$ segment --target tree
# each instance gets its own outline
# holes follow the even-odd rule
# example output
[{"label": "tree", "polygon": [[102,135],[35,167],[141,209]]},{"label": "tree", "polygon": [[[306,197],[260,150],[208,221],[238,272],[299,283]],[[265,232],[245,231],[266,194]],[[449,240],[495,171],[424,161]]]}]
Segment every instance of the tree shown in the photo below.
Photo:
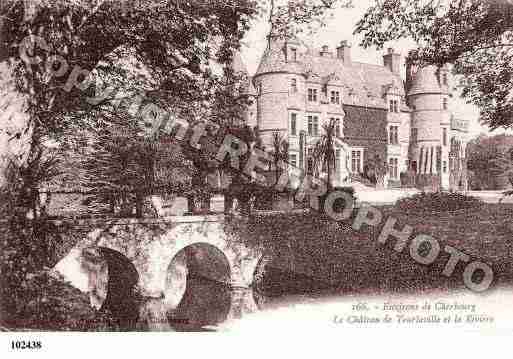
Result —
[{"label": "tree", "polygon": [[411,37],[417,44],[419,48],[411,52],[408,61],[421,66],[427,64],[437,65],[452,64],[454,73],[461,76],[460,83],[463,98],[479,107],[481,114],[481,121],[494,129],[501,127],[509,128],[513,123],[513,3],[508,0],[462,0],[446,2],[423,0],[383,0],[369,8],[357,25],[355,33],[363,35],[362,46],[367,47],[374,45],[381,49],[387,42]]},{"label": "tree", "polygon": [[[241,39],[257,10],[255,4],[248,0],[227,4],[222,1],[161,2],[145,0],[79,2],[71,0],[64,0],[53,2],[42,0],[32,1],[13,0],[1,2],[0,61],[7,61],[16,79],[16,89],[25,97],[28,120],[22,132],[30,144],[28,162],[37,161],[45,150],[44,143],[49,140],[58,140],[67,127],[81,125],[71,122],[67,114],[80,110],[89,110],[98,104],[84,101],[84,97],[98,95],[88,71],[99,70],[116,75],[116,62],[130,54],[134,56],[151,76],[154,93],[165,94],[167,98],[179,98],[184,101],[199,102],[207,95],[201,89],[204,83],[216,78],[208,65],[213,58],[222,63],[228,62],[233,49],[238,48]],[[38,191],[38,184],[30,182],[25,184],[28,192]],[[118,93],[111,93],[102,100],[111,100]],[[35,176],[27,176],[31,181]]]},{"label": "tree", "polygon": [[367,179],[373,184],[383,189],[385,185],[384,180],[386,175],[388,171],[388,166],[385,160],[381,158],[379,154],[376,154],[373,158],[369,158],[366,163],[363,169],[363,176]]},{"label": "tree", "polygon": [[332,118],[329,123],[323,125],[324,133],[315,145],[313,153],[314,169],[315,174],[318,175],[319,171],[326,172],[327,176],[327,192],[329,193],[333,188],[333,183],[332,179],[335,171],[336,162],[335,153],[336,127],[336,121]]},{"label": "tree", "polygon": [[327,19],[331,14],[330,11],[336,8],[352,8],[352,0],[306,0],[288,1],[268,0],[268,22],[270,26],[269,35],[269,39],[274,38],[287,38],[305,32],[313,33],[319,28],[324,26]]},{"label": "tree", "polygon": [[274,172],[274,184],[277,184],[282,173],[281,171],[283,166],[280,166],[280,164],[288,163],[289,151],[289,144],[278,131],[272,134],[272,161],[270,164],[270,166]]},{"label": "tree", "polygon": [[[47,141],[62,141],[62,135],[68,127],[81,127],[81,122],[72,122],[71,112],[87,112],[109,101],[120,103],[126,100],[137,102],[133,93],[129,95],[109,86],[114,76],[122,80],[131,71],[120,71],[119,62],[134,58],[137,71],[132,71],[131,75],[146,71],[150,86],[145,88],[154,98],[159,98],[169,106],[174,106],[176,102],[189,105],[192,110],[182,107],[180,111],[184,118],[191,121],[198,121],[192,112],[213,96],[213,87],[220,84],[212,68],[212,61],[222,65],[229,63],[252,19],[268,5],[273,35],[289,33],[284,29],[293,23],[304,25],[315,20],[321,21],[328,9],[334,8],[338,1],[306,0],[279,5],[267,0],[256,1],[248,0],[227,3],[221,0],[206,2],[198,0],[188,2],[139,0],[81,2],[74,0],[45,1],[10,0],[0,3],[0,62],[8,62],[16,80],[16,89],[25,98],[28,121],[16,138],[22,135],[29,143],[28,157],[32,162],[40,158]],[[38,183],[27,183],[26,187],[38,192]]]},{"label": "tree", "polygon": [[506,174],[507,170],[507,154],[513,146],[513,136],[503,135],[498,135],[489,137],[482,135],[468,143],[466,150],[467,162],[467,168],[473,173],[470,180],[472,189],[496,189],[503,186],[498,181],[498,176]]}]

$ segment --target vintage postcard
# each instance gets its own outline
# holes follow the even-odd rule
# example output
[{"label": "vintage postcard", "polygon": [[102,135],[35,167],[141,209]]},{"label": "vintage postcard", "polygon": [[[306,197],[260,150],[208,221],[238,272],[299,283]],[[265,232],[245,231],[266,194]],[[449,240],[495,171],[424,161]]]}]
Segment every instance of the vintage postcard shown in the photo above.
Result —
[{"label": "vintage postcard", "polygon": [[163,343],[192,340],[186,348],[201,347],[210,355],[206,338],[193,333],[215,332],[214,337],[249,335],[291,336],[297,350],[303,335],[318,346],[323,338],[363,338],[358,351],[381,347],[366,336],[410,339],[418,329],[450,338],[461,333],[513,335],[513,131],[513,1],[501,0],[0,0],[0,325],[3,351],[9,356],[27,352],[52,353],[64,331],[86,350],[107,349],[97,340],[123,342],[128,356],[142,342]]}]

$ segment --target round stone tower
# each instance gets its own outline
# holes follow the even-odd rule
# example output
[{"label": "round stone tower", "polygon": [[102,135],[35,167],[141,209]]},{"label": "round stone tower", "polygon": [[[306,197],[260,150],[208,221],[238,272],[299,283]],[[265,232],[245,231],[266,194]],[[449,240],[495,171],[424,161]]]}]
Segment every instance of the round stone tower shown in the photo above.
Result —
[{"label": "round stone tower", "polygon": [[272,143],[272,134],[277,131],[285,135],[288,131],[289,116],[288,109],[295,97],[301,96],[305,83],[302,65],[300,61],[303,51],[301,42],[294,39],[285,41],[271,40],[269,46],[264,53],[256,73],[253,78],[253,83],[256,89],[257,95],[257,125],[264,144],[270,146]]},{"label": "round stone tower", "polygon": [[407,95],[408,104],[411,110],[410,168],[418,174],[425,174],[439,176],[442,188],[449,188],[449,169],[450,133],[451,125],[449,71],[447,67],[426,66],[416,69],[409,65],[407,79],[408,90]]}]

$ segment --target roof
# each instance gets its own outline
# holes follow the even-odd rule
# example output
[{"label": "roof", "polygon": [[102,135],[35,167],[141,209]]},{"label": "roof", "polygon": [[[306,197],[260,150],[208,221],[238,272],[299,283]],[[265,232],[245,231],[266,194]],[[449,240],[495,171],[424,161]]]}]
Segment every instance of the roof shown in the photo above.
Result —
[{"label": "roof", "polygon": [[318,51],[314,51],[305,46],[305,50],[298,53],[298,62],[287,62],[285,54],[285,41],[274,41],[264,53],[256,73],[255,77],[265,73],[276,72],[284,72],[302,74],[312,82],[338,84],[344,87],[343,96],[343,103],[350,105],[380,108],[388,108],[384,96],[387,90],[394,88],[400,96],[405,96],[404,84],[400,76],[393,73],[385,66],[354,62],[350,65],[344,65],[343,60],[333,56],[320,56]]},{"label": "roof", "polygon": [[432,93],[439,94],[447,92],[447,87],[444,91],[440,85],[440,82],[438,76],[438,68],[433,65],[429,65],[420,68],[416,71],[412,79],[411,87],[408,92],[408,95],[424,94],[428,93]]},{"label": "roof", "polygon": [[266,49],[263,54],[259,65],[255,74],[255,77],[263,73],[278,72],[303,73],[306,71],[301,61],[304,56],[300,52],[298,55],[299,62],[286,62],[285,45],[285,41],[271,41],[269,45]]},{"label": "roof", "polygon": [[256,89],[254,88],[252,79],[249,75],[249,73],[240,53],[240,52],[236,51],[238,52],[234,52],[232,59],[231,66],[235,74],[243,76],[242,92],[251,95],[256,95]]}]

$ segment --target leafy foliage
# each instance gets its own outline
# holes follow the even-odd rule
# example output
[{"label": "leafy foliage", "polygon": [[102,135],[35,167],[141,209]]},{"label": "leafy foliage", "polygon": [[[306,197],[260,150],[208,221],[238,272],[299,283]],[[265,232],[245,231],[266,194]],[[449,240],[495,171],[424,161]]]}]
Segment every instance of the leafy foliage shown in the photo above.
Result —
[{"label": "leafy foliage", "polygon": [[479,199],[459,193],[439,192],[423,192],[410,197],[401,199],[396,203],[396,207],[405,213],[424,212],[448,212],[466,209],[474,209],[480,207],[482,203]]},{"label": "leafy foliage", "polygon": [[[165,98],[179,99],[184,103],[199,103],[210,94],[204,91],[205,84],[215,82],[216,77],[210,66],[213,59],[222,64],[230,61],[233,50],[237,49],[250,21],[256,13],[255,3],[248,0],[230,4],[221,1],[163,2],[133,0],[118,2],[105,1],[83,2],[68,0],[54,2],[42,0],[36,1],[10,0],[1,3],[2,20],[1,25],[0,61],[8,61],[15,78],[16,87],[25,99],[28,118],[21,134],[31,144],[27,160],[34,163],[45,149],[44,144],[47,140],[60,141],[67,128],[83,126],[83,117],[68,115],[82,111],[88,112],[95,106],[83,99],[88,96],[93,98],[98,90],[87,81],[94,79],[100,86],[104,84],[102,73],[106,73],[109,81],[119,74],[119,60],[133,56],[151,79],[153,94],[166,94]],[[61,56],[69,65],[61,76],[51,76],[51,69],[55,70],[52,56]],[[80,86],[73,86],[73,68],[96,72],[85,79],[81,77],[76,79]],[[28,55],[39,61],[25,62],[21,57],[24,49],[28,51]],[[39,183],[29,182],[24,185],[29,191],[36,191]],[[114,90],[113,97],[119,94]],[[32,181],[36,176],[29,176]]]},{"label": "leafy foliage", "polygon": [[365,164],[363,170],[363,177],[371,182],[372,184],[377,185],[384,187],[384,179],[388,171],[388,167],[386,161],[380,158],[380,157],[377,153],[373,158],[368,160]]},{"label": "leafy foliage", "polygon": [[329,123],[323,125],[324,132],[315,145],[313,155],[315,174],[318,175],[319,171],[326,172],[327,176],[327,187],[329,192],[333,187],[332,179],[335,171],[336,163],[335,153],[336,125],[336,121],[332,118]]},{"label": "leafy foliage", "polygon": [[481,136],[469,142],[467,146],[467,159],[468,169],[472,171],[471,186],[476,189],[496,189],[501,186],[497,181],[497,176],[505,175],[508,169],[507,167],[508,161],[507,155],[509,150],[513,147],[513,136],[503,135],[498,135],[489,137],[485,136]]},{"label": "leafy foliage", "polygon": [[387,42],[409,37],[418,44],[418,49],[411,53],[408,60],[421,66],[425,64],[443,65],[449,63],[454,65],[453,69],[455,73],[462,76],[460,83],[463,97],[481,109],[481,121],[489,125],[491,129],[511,126],[513,115],[513,4],[507,0],[466,0],[442,2],[422,0],[384,0],[369,8],[357,25],[355,33],[364,34],[362,45],[366,47],[374,45],[381,49]]},{"label": "leafy foliage", "polygon": [[97,313],[90,306],[88,297],[66,283],[49,270],[63,254],[63,248],[70,248],[79,237],[65,228],[69,243],[65,243],[61,232],[50,223],[43,220],[30,220],[25,217],[25,203],[18,203],[19,197],[17,192],[22,188],[20,172],[24,170],[11,161],[7,169],[6,180],[0,188],[0,211],[2,215],[0,243],[0,308],[2,327],[19,329],[58,330],[104,330],[112,327],[108,314]]},{"label": "leafy foliage", "polygon": [[270,25],[270,34],[272,37],[285,38],[296,35],[303,32],[313,33],[319,28],[324,26],[327,19],[331,14],[331,11],[337,8],[348,8],[352,7],[352,0],[308,0],[288,1],[270,0],[268,12],[269,16],[268,21]]}]

